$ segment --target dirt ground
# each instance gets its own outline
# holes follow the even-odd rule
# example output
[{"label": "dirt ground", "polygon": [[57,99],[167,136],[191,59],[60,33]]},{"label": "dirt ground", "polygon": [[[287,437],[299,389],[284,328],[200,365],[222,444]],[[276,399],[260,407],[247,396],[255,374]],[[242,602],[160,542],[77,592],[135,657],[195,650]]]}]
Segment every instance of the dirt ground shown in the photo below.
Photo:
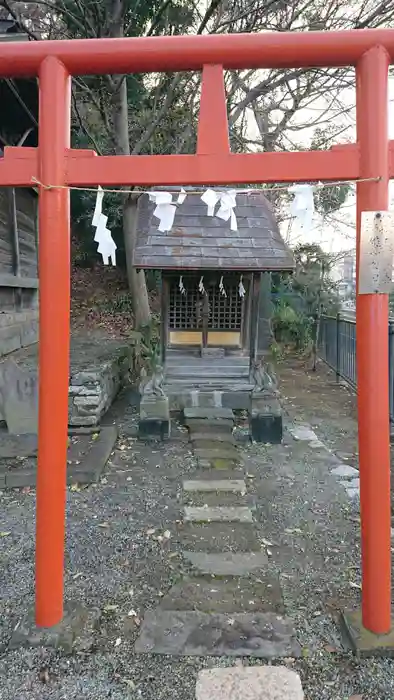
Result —
[{"label": "dirt ground", "polygon": [[357,405],[355,393],[344,381],[337,381],[335,373],[323,362],[319,360],[316,372],[310,371],[306,362],[297,358],[289,358],[284,362],[278,365],[280,388],[283,397],[285,409],[291,417],[297,419],[300,423],[304,420],[310,424],[321,439],[345,462],[358,468],[357,425]]},{"label": "dirt ground", "polygon": [[[92,700],[194,700],[197,674],[201,668],[234,665],[234,658],[160,656],[134,653],[134,645],[146,611],[157,607],[172,585],[182,579],[184,566],[177,533],[182,517],[182,479],[197,468],[184,432],[175,425],[171,442],[149,446],[135,439],[137,414],[126,394],[117,403],[108,419],[118,424],[119,437],[107,471],[98,485],[86,488],[70,487],[67,491],[67,523],[65,591],[67,600],[78,601],[99,611],[99,621],[90,645],[69,655],[48,648],[9,650],[8,644],[13,628],[34,603],[34,491],[0,493],[0,700],[60,700],[70,697]],[[294,440],[286,429],[283,445],[251,445],[242,449],[259,539],[280,579],[287,613],[292,619],[302,651],[302,658],[281,661],[301,674],[306,700],[392,700],[394,696],[394,676],[392,660],[383,658],[359,659],[342,646],[337,620],[340,609],[360,606],[360,530],[358,501],[351,501],[339,481],[331,473],[335,458],[326,451]],[[319,438],[344,462],[357,466],[355,399],[347,389],[336,384],[335,376],[320,363],[316,374],[308,373],[299,361],[282,364],[278,370],[287,429],[296,421],[310,423]],[[241,662],[251,666],[265,662],[248,658]]]}]

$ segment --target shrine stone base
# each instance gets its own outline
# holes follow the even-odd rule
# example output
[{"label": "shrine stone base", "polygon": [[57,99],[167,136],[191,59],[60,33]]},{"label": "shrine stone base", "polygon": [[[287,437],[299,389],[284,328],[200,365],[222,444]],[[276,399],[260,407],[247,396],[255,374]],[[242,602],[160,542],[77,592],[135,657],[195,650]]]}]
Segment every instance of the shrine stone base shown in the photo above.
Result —
[{"label": "shrine stone base", "polygon": [[141,439],[152,438],[159,438],[163,440],[169,437],[171,432],[170,411],[169,401],[167,396],[160,396],[152,394],[153,395],[142,396],[140,404],[139,436]]},{"label": "shrine stone base", "polygon": [[251,393],[249,416],[250,433],[252,438],[255,442],[264,443],[279,444],[282,442],[283,434],[282,409],[277,395],[264,391],[260,393]]}]

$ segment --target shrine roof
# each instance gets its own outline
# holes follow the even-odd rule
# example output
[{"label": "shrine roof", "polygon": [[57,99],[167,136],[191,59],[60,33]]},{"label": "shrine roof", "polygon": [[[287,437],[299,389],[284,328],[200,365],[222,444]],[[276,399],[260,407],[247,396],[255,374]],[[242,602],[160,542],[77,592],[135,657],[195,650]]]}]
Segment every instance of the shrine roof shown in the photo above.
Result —
[{"label": "shrine roof", "polygon": [[[237,193],[235,211],[238,231],[230,230],[230,221],[225,221],[215,216],[207,216],[207,206],[200,197],[201,188],[185,187],[184,189],[188,195],[183,203],[178,205],[171,231],[163,233],[158,230],[159,222],[153,215],[155,204],[149,200],[148,194],[141,195],[138,202],[136,232],[136,243],[133,261],[134,266],[143,269],[182,270],[220,269],[250,271],[285,271],[294,269],[294,260],[291,252],[282,238],[271,205],[262,192]],[[181,189],[175,187],[159,188],[177,195]],[[221,192],[232,188],[212,188]]]}]

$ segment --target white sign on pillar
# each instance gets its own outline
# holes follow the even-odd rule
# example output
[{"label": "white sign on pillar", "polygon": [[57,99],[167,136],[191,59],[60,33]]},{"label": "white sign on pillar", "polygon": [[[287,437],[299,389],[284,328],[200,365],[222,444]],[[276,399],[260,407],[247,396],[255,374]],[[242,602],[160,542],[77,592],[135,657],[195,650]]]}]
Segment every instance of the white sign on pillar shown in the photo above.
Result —
[{"label": "white sign on pillar", "polygon": [[389,294],[392,290],[394,251],[394,211],[363,211],[361,215],[360,248],[358,283],[358,294]]}]

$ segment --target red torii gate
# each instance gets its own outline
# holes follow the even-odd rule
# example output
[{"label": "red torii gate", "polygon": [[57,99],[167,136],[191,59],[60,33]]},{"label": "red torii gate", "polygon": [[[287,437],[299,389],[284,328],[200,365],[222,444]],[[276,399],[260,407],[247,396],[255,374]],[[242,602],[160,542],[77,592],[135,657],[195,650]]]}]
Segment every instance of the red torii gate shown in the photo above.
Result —
[{"label": "red torii gate", "polygon": [[[36,545],[36,623],[49,628],[63,618],[63,598],[69,351],[70,257],[69,186],[164,185],[361,180],[357,185],[357,260],[358,264],[361,211],[387,210],[389,177],[394,175],[394,144],[388,142],[388,66],[394,62],[394,29],[338,32],[275,33],[147,38],[102,39],[0,44],[0,77],[40,77],[39,149],[7,148],[0,164],[0,186],[28,186],[39,182],[39,214],[40,324],[39,368],[40,383]],[[356,66],[357,145],[333,148],[327,152],[230,154],[223,74],[224,69],[319,67]],[[185,71],[203,70],[197,154],[160,156],[97,156],[91,151],[70,149],[70,88],[72,75],[112,73]],[[363,627],[382,635],[391,629],[390,472],[388,345],[388,297],[383,294],[357,296],[357,358],[362,539],[363,605]]]}]

